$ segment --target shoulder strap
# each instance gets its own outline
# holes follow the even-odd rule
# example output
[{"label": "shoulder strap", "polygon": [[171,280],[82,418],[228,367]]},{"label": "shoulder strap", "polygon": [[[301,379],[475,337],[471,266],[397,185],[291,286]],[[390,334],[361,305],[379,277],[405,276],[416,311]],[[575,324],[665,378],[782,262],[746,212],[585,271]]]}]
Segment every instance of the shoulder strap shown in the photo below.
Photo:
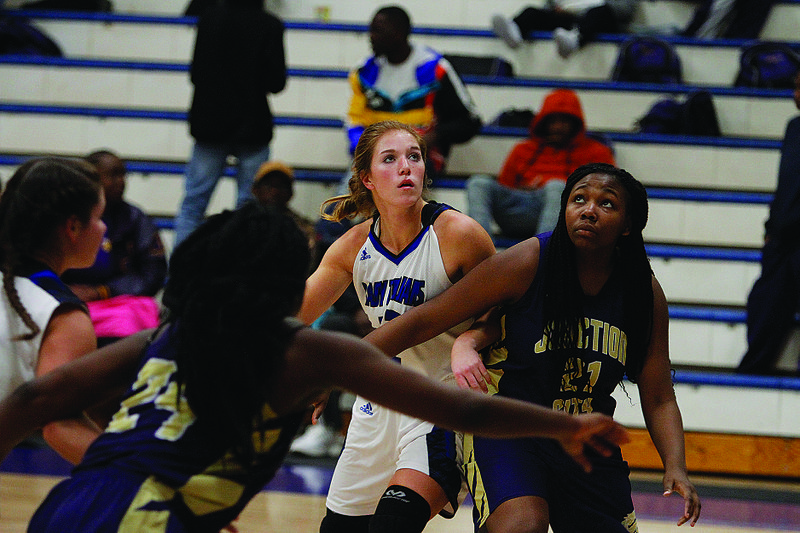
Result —
[{"label": "shoulder strap", "polygon": [[429,200],[423,208],[421,216],[421,221],[424,227],[432,225],[441,213],[452,208],[451,206],[431,200]]}]

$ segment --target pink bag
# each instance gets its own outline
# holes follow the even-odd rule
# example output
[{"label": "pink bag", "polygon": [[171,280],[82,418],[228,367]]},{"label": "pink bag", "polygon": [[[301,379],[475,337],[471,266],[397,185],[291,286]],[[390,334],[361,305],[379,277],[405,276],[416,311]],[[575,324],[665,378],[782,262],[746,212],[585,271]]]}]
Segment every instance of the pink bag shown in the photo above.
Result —
[{"label": "pink bag", "polygon": [[145,329],[158,326],[159,317],[159,305],[152,297],[140,296],[119,295],[108,299],[88,302],[89,312],[98,338],[110,337],[115,338],[124,337]]}]

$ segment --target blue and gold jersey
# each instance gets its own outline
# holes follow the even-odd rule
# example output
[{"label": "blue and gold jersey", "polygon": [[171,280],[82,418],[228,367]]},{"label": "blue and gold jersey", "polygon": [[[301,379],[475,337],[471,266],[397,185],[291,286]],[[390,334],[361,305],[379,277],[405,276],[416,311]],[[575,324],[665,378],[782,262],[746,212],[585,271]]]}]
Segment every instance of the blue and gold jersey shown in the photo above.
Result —
[{"label": "blue and gold jersey", "polygon": [[[545,290],[541,266],[539,272],[523,297],[516,303],[505,308],[502,339],[491,348],[485,360],[488,369],[495,377],[498,394],[527,401],[573,414],[595,412],[613,415],[616,403],[611,394],[624,375],[628,347],[624,324],[622,282],[618,274],[613,274],[597,296],[584,296],[584,320],[577,347],[565,357],[547,349],[548,340],[544,333],[543,304]],[[538,235],[541,247],[540,266],[546,259],[546,252],[550,234]]]},{"label": "blue and gold jersey", "polygon": [[[234,459],[227,439],[220,439],[215,425],[195,416],[177,385],[173,328],[169,328],[144,353],[136,379],[105,432],[92,444],[71,478],[54,490],[32,521],[30,530],[47,531],[55,523],[64,532],[64,524],[76,523],[74,531],[217,532],[236,518],[249,501],[272,477],[282,462],[303,417],[303,412],[279,418],[268,406],[264,407],[264,427],[254,429],[253,437],[258,455],[255,463],[245,468]],[[92,491],[102,494],[103,510],[98,510],[97,504],[74,496]]]}]

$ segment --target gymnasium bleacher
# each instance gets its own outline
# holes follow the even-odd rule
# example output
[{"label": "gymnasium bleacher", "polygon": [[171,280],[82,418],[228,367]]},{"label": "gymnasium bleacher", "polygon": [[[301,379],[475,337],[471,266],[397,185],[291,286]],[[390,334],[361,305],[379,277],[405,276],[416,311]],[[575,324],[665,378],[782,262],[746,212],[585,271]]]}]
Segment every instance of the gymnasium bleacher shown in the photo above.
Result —
[{"label": "gymnasium bleacher", "polygon": [[[415,23],[414,39],[446,53],[503,56],[513,64],[517,77],[503,80],[467,76],[464,80],[486,124],[507,107],[536,107],[548,90],[563,85],[579,92],[589,127],[612,140],[618,162],[648,186],[651,216],[645,234],[653,267],[669,299],[671,356],[676,369],[676,388],[686,427],[690,470],[800,477],[800,378],[739,376],[731,373],[745,351],[744,303],[758,274],[763,225],[776,181],[780,142],[787,120],[797,113],[789,91],[732,88],[742,41],[707,41],[670,37],[683,61],[684,85],[669,86],[608,82],[622,35],[605,35],[566,61],[558,57],[548,33],[534,34],[535,40],[512,52],[486,29],[492,12],[515,13],[519,1],[429,3],[416,0],[404,2]],[[182,169],[192,147],[185,118],[191,94],[187,71],[194,37],[194,19],[181,16],[183,2],[114,1],[114,14],[7,11],[29,18],[63,47],[65,58],[0,57],[0,175],[4,180],[25,157],[49,153],[78,157],[100,147],[112,148],[129,161],[128,198],[158,218],[166,244],[171,244],[171,220],[182,197]],[[318,20],[317,4],[306,1],[278,3],[287,28],[286,43],[291,78],[285,91],[270,98],[277,119],[272,154],[298,168],[294,208],[314,219],[320,202],[331,195],[348,162],[342,119],[348,103],[347,71],[369,53],[365,21],[381,1],[339,0],[329,10],[331,21]],[[699,88],[712,92],[724,137],[714,138],[635,133],[634,124],[658,98],[684,95]],[[463,178],[474,172],[496,174],[511,147],[525,135],[524,129],[486,126],[475,139],[454,149],[449,166],[451,177],[435,183],[431,196],[465,210]],[[677,0],[644,1],[636,23],[649,27],[684,26],[694,4]],[[800,21],[800,1],[786,0],[775,6],[761,38],[794,42]],[[644,428],[634,384],[618,394],[618,419],[633,427]],[[633,467],[660,468],[645,434],[638,432],[627,456]],[[209,206],[214,211],[233,205],[233,182],[224,179]],[[715,459],[715,452],[729,453],[736,446],[740,460]]]}]

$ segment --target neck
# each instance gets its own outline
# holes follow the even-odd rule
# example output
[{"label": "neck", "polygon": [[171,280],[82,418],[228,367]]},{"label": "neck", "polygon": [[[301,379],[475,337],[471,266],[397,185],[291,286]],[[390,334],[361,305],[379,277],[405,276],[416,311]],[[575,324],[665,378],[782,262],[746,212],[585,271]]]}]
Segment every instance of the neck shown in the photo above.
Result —
[{"label": "neck", "polygon": [[60,277],[67,269],[65,262],[57,257],[56,254],[40,253],[33,256],[33,259],[44,264]]},{"label": "neck", "polygon": [[410,56],[411,52],[411,47],[409,43],[405,43],[405,45],[396,51],[386,54],[387,61],[391,64],[396,65],[403,63]]},{"label": "neck", "polygon": [[422,207],[426,204],[421,198],[415,205],[409,208],[391,208],[379,209],[380,217],[380,240],[383,245],[393,253],[399,253],[409,245],[419,233],[422,229],[421,216]]},{"label": "neck", "polygon": [[590,254],[592,257],[579,257],[577,261],[577,271],[579,280],[584,294],[591,296],[597,295],[608,280],[614,269],[615,263],[613,250],[609,253]]}]

